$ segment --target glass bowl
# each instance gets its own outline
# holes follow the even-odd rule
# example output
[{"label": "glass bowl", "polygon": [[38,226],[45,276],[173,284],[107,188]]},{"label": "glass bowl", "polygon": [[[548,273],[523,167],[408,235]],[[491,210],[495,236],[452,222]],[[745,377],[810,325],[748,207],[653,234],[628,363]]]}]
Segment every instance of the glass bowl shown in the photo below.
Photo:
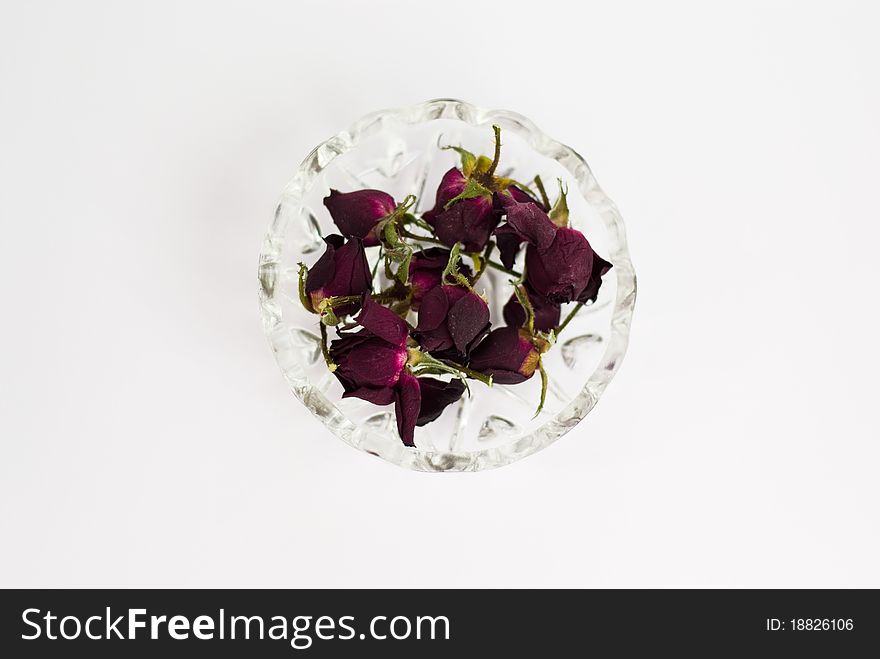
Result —
[{"label": "glass bowl", "polygon": [[[547,136],[525,117],[505,110],[485,110],[459,100],[440,99],[408,107],[374,112],[321,144],[308,155],[285,188],[263,244],[259,267],[260,296],[263,324],[279,366],[293,393],[331,432],[351,446],[400,466],[422,471],[476,471],[505,465],[538,451],[568,432],[590,412],[621,364],[627,345],[636,291],[635,274],[628,254],[623,221],[613,202],[602,192],[585,160],[572,149]],[[458,144],[475,153],[493,154],[493,124],[501,126],[503,147],[499,174],[527,181],[539,173],[553,199],[557,178],[567,184],[571,225],[584,233],[597,253],[614,265],[605,277],[597,300],[576,315],[543,360],[550,379],[544,411],[534,416],[540,393],[539,376],[515,386],[470,384],[471,394],[448,408],[438,420],[416,429],[415,448],[403,446],[397,432],[393,406],[379,407],[357,398],[342,399],[343,388],[325,366],[321,351],[317,316],[305,312],[298,298],[298,262],[311,266],[324,250],[323,236],[337,231],[322,201],[332,187],[344,192],[367,188],[384,190],[400,201],[408,194],[417,194],[416,214],[433,207],[436,189],[443,174],[459,162],[456,152],[438,147]],[[501,309],[511,294],[509,275],[489,269],[480,280],[477,289],[487,297],[494,323],[500,325]],[[564,305],[563,319],[572,305]]]}]

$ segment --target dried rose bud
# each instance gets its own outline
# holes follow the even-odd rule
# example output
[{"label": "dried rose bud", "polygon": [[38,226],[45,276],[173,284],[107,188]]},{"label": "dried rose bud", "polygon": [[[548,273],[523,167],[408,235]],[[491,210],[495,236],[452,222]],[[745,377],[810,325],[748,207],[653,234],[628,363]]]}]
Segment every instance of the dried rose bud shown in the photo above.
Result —
[{"label": "dried rose bud", "polygon": [[332,342],[329,350],[330,358],[335,367],[333,372],[345,389],[344,397],[357,397],[381,406],[395,403],[398,429],[405,445],[413,445],[413,433],[419,414],[421,396],[417,379],[406,370],[408,355],[406,346],[409,328],[404,320],[366,295],[361,312],[356,319],[363,329],[353,334],[347,334]]},{"label": "dried rose bud", "polygon": [[329,196],[325,197],[323,202],[341,233],[347,237],[356,237],[363,240],[364,246],[369,247],[378,245],[380,241],[376,233],[376,225],[384,218],[393,213],[397,206],[393,198],[385,192],[370,189],[344,193],[331,189]]},{"label": "dried rose bud", "polygon": [[[561,311],[560,307],[537,293],[527,285],[526,290],[535,315],[534,322],[535,330],[543,332],[548,332],[558,326],[560,321]],[[527,319],[527,315],[514,292],[503,308],[503,315],[507,325],[516,328],[523,327]]]},{"label": "dried rose bud", "polygon": [[491,331],[471,353],[469,367],[474,370],[492,376],[494,382],[500,384],[517,384],[530,378],[538,366],[540,354],[526,331],[515,327],[503,327]]},{"label": "dried rose bud", "polygon": [[423,298],[419,311],[418,322],[414,336],[424,350],[430,353],[441,353],[454,350],[458,355],[467,355],[470,349],[489,329],[489,311],[487,303],[475,293],[460,286],[441,285],[434,288]]},{"label": "dried rose bud", "polygon": [[534,290],[556,304],[560,304],[576,300],[587,287],[592,271],[594,253],[588,241],[579,231],[568,228],[559,228],[551,244],[544,249],[531,245],[526,249],[526,264],[527,280]]},{"label": "dried rose bud", "polygon": [[495,194],[495,200],[496,206],[500,207],[506,215],[507,222],[495,231],[501,260],[505,267],[512,268],[520,245],[524,242],[541,247],[547,247],[552,243],[557,227],[538,204],[528,201],[519,201],[511,195],[501,194]]},{"label": "dried rose bud", "polygon": [[418,383],[420,388],[421,402],[417,425],[422,426],[437,419],[446,407],[458,401],[466,389],[460,379],[453,379],[448,382],[433,378],[425,377],[418,377]]},{"label": "dried rose bud", "polygon": [[[449,250],[438,247],[434,247],[414,253],[410,262],[409,271],[409,278],[411,289],[411,309],[418,311],[422,300],[426,294],[441,283],[442,274],[448,262],[450,254]],[[458,267],[459,272],[468,277],[473,276],[470,267],[460,263]]]},{"label": "dried rose bud", "polygon": [[594,268],[594,258],[598,258],[584,235],[577,230],[567,227],[558,227],[541,208],[532,203],[521,203],[507,195],[498,195],[497,199],[506,212],[507,222],[496,230],[502,263],[507,267],[512,267],[521,242],[529,243],[526,253],[526,278],[532,289],[552,303],[557,305],[575,300],[583,301],[582,297],[596,294],[601,283],[601,276],[611,267],[603,259],[600,268]]},{"label": "dried rose bud", "polygon": [[458,242],[463,243],[464,250],[470,252],[479,252],[485,247],[500,220],[500,216],[493,206],[491,193],[476,196],[456,201],[446,208],[447,204],[465,191],[469,179],[458,169],[453,167],[443,177],[437,191],[435,207],[423,214],[423,218],[434,228],[436,235],[445,245],[452,246]]},{"label": "dried rose bud", "polygon": [[364,328],[360,331],[345,335],[331,343],[330,356],[336,367],[334,373],[343,385],[346,397],[354,396],[375,402],[377,397],[390,402],[389,394],[366,390],[383,390],[391,388],[396,384],[407,361],[407,349],[406,344],[409,328],[404,320],[366,295],[363,302],[363,308],[355,320]]},{"label": "dried rose bud", "polygon": [[[346,296],[359,296],[371,290],[372,278],[363,245],[359,239],[352,239],[346,242],[342,236],[332,234],[324,238],[327,246],[324,253],[309,270],[305,284],[306,302],[315,313],[323,312],[321,302],[327,298]],[[359,302],[352,302],[333,307],[337,315],[352,313],[360,306]]]}]

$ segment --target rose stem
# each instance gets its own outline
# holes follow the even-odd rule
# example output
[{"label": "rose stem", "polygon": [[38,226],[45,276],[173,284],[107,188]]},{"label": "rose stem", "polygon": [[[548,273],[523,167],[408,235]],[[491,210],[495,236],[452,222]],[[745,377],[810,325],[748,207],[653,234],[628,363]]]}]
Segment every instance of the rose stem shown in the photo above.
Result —
[{"label": "rose stem", "polygon": [[482,276],[487,268],[491,254],[495,247],[494,241],[489,241],[483,254],[480,268],[471,282],[472,287]]},{"label": "rose stem", "polygon": [[486,173],[487,178],[493,177],[500,160],[501,142],[500,137],[501,130],[499,126],[495,125],[492,126],[495,136],[495,145],[493,161]]},{"label": "rose stem", "polygon": [[569,313],[563,321],[557,328],[555,332],[556,336],[558,336],[574,317],[584,306],[584,302],[579,302]]},{"label": "rose stem", "polygon": [[327,329],[323,322],[319,322],[321,335],[321,345],[322,353],[328,368],[332,372],[336,370],[336,365],[331,359],[327,343]]},{"label": "rose stem", "polygon": [[546,208],[550,208],[549,198],[544,187],[544,185],[540,175],[536,175],[534,179],[534,183],[538,189],[543,202]]},{"label": "rose stem", "polygon": [[402,237],[404,237],[443,246],[446,247],[445,243],[439,240],[432,237],[422,236],[417,235],[411,233],[405,229],[400,228],[399,232]]},{"label": "rose stem", "polygon": [[452,368],[458,370],[467,376],[484,383],[488,386],[492,386],[492,378],[483,374],[456,363],[455,362],[445,361],[445,363]]},{"label": "rose stem", "polygon": [[501,264],[491,260],[487,260],[488,266],[516,277],[522,279],[522,273],[515,271],[517,270],[508,269]]},{"label": "rose stem", "polygon": [[384,249],[381,245],[378,251],[378,257],[372,269],[371,278],[375,282],[376,275],[378,268],[379,264],[382,262]]}]

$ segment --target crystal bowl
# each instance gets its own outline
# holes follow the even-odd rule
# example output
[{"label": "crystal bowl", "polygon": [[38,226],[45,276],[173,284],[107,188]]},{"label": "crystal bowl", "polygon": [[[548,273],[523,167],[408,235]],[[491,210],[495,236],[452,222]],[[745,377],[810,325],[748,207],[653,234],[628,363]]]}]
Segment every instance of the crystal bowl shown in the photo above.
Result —
[{"label": "crystal bowl", "polygon": [[[505,465],[541,450],[573,428],[592,409],[621,364],[627,345],[636,291],[635,274],[628,254],[623,221],[613,202],[602,192],[585,160],[572,149],[547,136],[525,117],[505,110],[485,110],[459,100],[440,99],[408,107],[372,113],[321,144],[307,156],[283,192],[262,248],[259,266],[259,294],[263,324],[279,366],[293,393],[333,434],[354,447],[398,465],[419,471],[476,471]],[[356,398],[341,399],[343,389],[322,360],[317,317],[303,310],[298,298],[298,262],[312,266],[325,247],[321,237],[337,231],[322,201],[332,187],[344,192],[367,188],[384,190],[399,200],[411,193],[417,194],[417,215],[434,206],[434,193],[443,174],[458,162],[455,152],[438,147],[458,144],[475,153],[493,153],[493,124],[501,126],[503,149],[499,174],[528,181],[537,173],[550,185],[556,178],[567,184],[572,226],[584,232],[596,252],[612,263],[596,301],[575,316],[543,359],[549,378],[546,406],[536,418],[534,414],[540,394],[540,377],[514,386],[470,384],[471,393],[446,410],[437,421],[416,429],[415,448],[403,446],[397,432],[393,406],[380,407]],[[502,318],[501,308],[512,293],[508,275],[488,269],[477,289],[486,295],[495,324]]]}]

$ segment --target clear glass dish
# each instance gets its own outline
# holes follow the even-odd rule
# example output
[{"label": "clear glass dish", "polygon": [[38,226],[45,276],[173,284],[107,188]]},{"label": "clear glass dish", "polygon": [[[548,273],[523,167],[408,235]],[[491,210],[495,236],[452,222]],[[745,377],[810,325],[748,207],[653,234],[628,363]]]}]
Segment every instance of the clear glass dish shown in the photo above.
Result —
[{"label": "clear glass dish", "polygon": [[[483,110],[460,100],[440,99],[409,107],[372,113],[321,144],[307,156],[283,192],[260,255],[259,293],[263,324],[278,363],[293,393],[333,434],[354,447],[398,465],[419,471],[473,471],[503,466],[538,451],[568,432],[590,412],[621,364],[627,345],[636,291],[635,274],[628,254],[623,220],[613,202],[602,192],[586,162],[572,149],[547,136],[525,117],[505,110]],[[366,188],[382,189],[398,200],[413,192],[417,197],[416,214],[431,208],[441,175],[458,162],[456,153],[438,147],[458,144],[476,153],[492,154],[492,123],[502,127],[503,153],[499,173],[528,181],[538,173],[552,190],[557,177],[567,184],[572,226],[584,232],[596,252],[612,263],[596,301],[576,315],[543,359],[550,378],[545,409],[533,419],[540,391],[540,377],[515,386],[471,384],[471,394],[446,410],[439,420],[416,429],[415,448],[403,446],[396,429],[393,407],[378,407],[361,399],[341,399],[343,390],[322,359],[316,317],[303,309],[298,298],[298,262],[313,265],[325,247],[321,236],[337,232],[322,202],[331,187],[346,192]],[[508,275],[488,269],[477,288],[487,296],[493,319],[502,324],[501,308],[511,294]]]}]

